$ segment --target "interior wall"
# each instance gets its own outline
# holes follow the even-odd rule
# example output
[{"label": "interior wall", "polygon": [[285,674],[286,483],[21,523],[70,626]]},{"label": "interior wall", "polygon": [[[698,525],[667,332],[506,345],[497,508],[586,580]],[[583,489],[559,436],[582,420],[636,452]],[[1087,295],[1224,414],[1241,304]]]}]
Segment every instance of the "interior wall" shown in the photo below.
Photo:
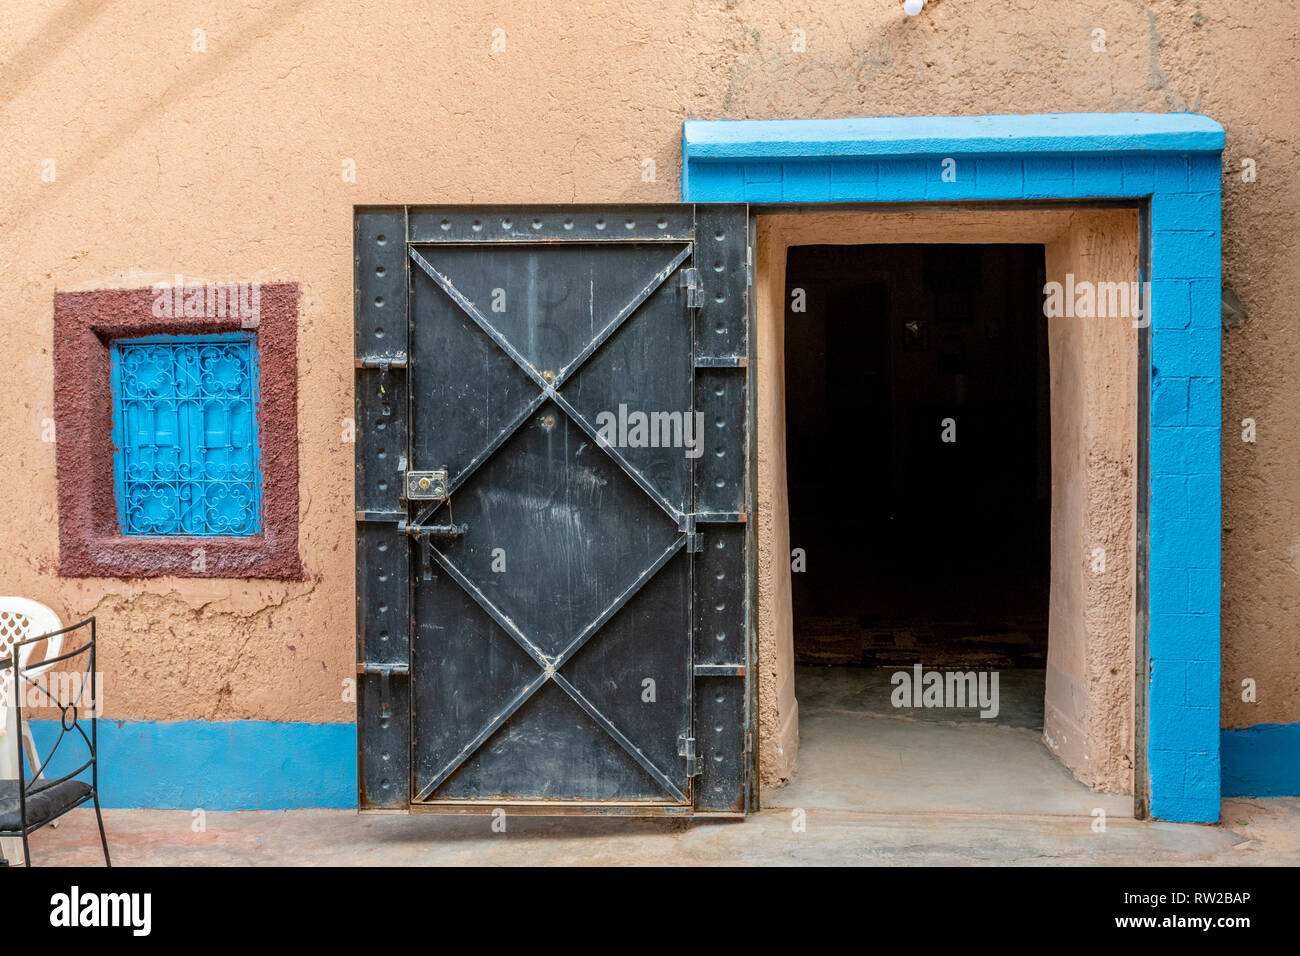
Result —
[{"label": "interior wall", "polygon": [[[1053,539],[1044,730],[1045,742],[1082,782],[1101,792],[1132,793],[1133,769],[1135,654],[1134,650],[1136,531],[1137,332],[1131,318],[1060,317],[1048,319],[1052,418],[1052,519]],[[1138,275],[1137,212],[1079,212],[1056,240],[1046,245],[1047,281],[1110,282]]]},{"label": "interior wall", "polygon": [[[1053,508],[1051,642],[1062,645],[1048,663],[1059,671],[1054,683],[1049,669],[1047,712],[1062,715],[1049,725],[1056,738],[1066,737],[1069,746],[1048,745],[1088,785],[1111,792],[1132,792],[1135,551],[1136,333],[1127,321],[1102,322],[1072,319],[1049,322],[1049,352],[1052,364]],[[758,691],[760,785],[779,785],[794,773],[798,748],[798,709],[794,673],[788,497],[785,468],[785,407],[784,304],[787,248],[794,245],[954,242],[1044,244],[1049,280],[1072,270],[1077,278],[1137,275],[1137,217],[1131,210],[1082,211],[1038,210],[786,214],[758,215],[755,288],[757,323],[758,476],[757,481],[759,606]],[[1082,577],[1097,546],[1107,548],[1106,573],[1095,580]],[[1070,523],[1064,534],[1057,521]]]},{"label": "interior wall", "polygon": [[758,623],[758,717],[760,786],[776,785],[788,779],[794,773],[798,743],[798,708],[794,685],[793,610],[791,582],[788,491],[786,482],[784,304],[787,252],[790,231],[801,223],[801,216],[775,217],[761,216],[757,220],[757,241],[754,291],[756,302],[757,455]]}]

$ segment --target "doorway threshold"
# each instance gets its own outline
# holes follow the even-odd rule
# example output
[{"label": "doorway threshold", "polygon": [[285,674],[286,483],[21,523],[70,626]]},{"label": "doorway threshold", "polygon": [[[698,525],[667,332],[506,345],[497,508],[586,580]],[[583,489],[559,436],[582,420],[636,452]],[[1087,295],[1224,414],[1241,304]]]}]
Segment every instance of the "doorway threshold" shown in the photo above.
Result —
[{"label": "doorway threshold", "polygon": [[1132,795],[1095,793],[1075,778],[1051,754],[1042,739],[1043,669],[1023,668],[999,673],[998,715],[983,719],[978,708],[894,707],[890,699],[897,687],[891,677],[903,667],[826,667],[802,665],[795,669],[800,703],[800,751],[795,775],[786,785],[764,791],[763,809],[794,808],[865,812],[1091,817],[1100,808],[1108,818],[1133,819]]}]

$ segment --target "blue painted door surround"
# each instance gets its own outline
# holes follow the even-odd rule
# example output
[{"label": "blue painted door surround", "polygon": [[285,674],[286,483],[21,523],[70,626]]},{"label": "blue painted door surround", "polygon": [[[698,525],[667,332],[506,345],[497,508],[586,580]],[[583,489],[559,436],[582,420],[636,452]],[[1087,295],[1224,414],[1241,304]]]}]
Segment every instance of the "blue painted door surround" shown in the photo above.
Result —
[{"label": "blue painted door surround", "polygon": [[1157,818],[1189,822],[1218,820],[1221,788],[1219,710],[1220,636],[1220,184],[1224,129],[1204,115],[1130,113],[955,117],[894,117],[830,120],[689,121],[684,124],[682,197],[685,201],[773,204],[1133,199],[1147,201],[1151,294],[1148,460],[1149,542],[1147,553],[1148,688],[1147,753],[1150,811]]}]

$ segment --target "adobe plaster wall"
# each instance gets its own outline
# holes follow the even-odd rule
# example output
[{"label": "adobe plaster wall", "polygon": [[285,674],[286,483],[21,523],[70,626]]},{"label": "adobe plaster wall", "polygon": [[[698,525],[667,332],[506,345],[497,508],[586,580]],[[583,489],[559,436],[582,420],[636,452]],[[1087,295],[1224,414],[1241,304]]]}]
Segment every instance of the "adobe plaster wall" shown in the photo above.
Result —
[{"label": "adobe plaster wall", "polygon": [[[0,260],[4,265],[4,455],[0,462],[0,591],[42,599],[65,617],[99,614],[108,717],[351,721],[356,711],[339,690],[353,668],[351,448],[340,421],[351,414],[352,204],[382,202],[674,202],[678,195],[682,119],[1196,109],[1228,126],[1224,196],[1224,277],[1248,305],[1251,317],[1224,337],[1224,712],[1227,725],[1300,721],[1300,664],[1294,622],[1300,602],[1300,381],[1293,368],[1300,337],[1292,306],[1300,297],[1298,158],[1294,2],[989,0],[978,4],[931,0],[921,17],[905,18],[895,0],[589,3],[524,0],[487,8],[391,3],[362,10],[287,0],[216,5],[185,0],[162,5],[14,0],[0,28]],[[53,300],[57,291],[144,286],[178,273],[191,279],[299,283],[300,548],[305,582],[67,579],[58,577],[54,443],[41,440],[52,411]],[[1243,676],[1259,681],[1259,702],[1244,705],[1236,691]],[[1246,184],[1235,175],[1244,157],[1256,159],[1259,181]],[[1237,440],[1245,416],[1259,423],[1257,444]],[[505,51],[492,52],[493,29],[505,31]],[[356,182],[341,178],[344,160],[356,161]],[[1094,29],[1106,30],[1105,52],[1094,52]]]},{"label": "adobe plaster wall", "polygon": [[[1062,316],[1048,319],[1052,441],[1052,550],[1044,740],[1081,781],[1102,792],[1133,793],[1135,650],[1138,335],[1131,318],[1086,318]],[[1048,281],[1107,282],[1138,275],[1138,225],[1136,212],[1077,212],[1061,234],[1045,246]]]}]

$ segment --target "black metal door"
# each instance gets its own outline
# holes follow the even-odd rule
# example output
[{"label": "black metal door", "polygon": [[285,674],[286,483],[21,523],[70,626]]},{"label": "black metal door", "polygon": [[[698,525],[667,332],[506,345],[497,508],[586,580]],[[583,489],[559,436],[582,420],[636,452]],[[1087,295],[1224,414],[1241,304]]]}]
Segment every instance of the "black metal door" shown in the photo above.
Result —
[{"label": "black metal door", "polygon": [[746,809],[749,628],[747,244],[745,207],[672,205],[611,207],[366,207],[356,211],[359,797],[362,807],[412,807],[453,810],[507,806],[536,811],[742,812]]}]

